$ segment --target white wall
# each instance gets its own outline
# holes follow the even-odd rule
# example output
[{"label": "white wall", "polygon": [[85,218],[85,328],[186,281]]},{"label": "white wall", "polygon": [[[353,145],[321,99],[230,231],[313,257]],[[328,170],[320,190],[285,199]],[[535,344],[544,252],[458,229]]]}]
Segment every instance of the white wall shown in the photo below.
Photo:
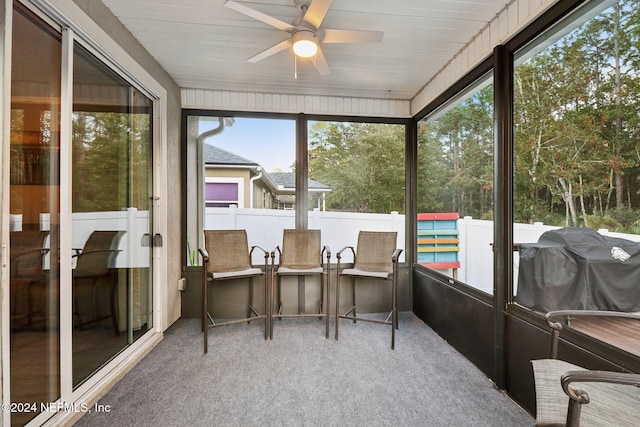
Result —
[{"label": "white wall", "polygon": [[410,101],[406,100],[397,100],[310,95],[296,95],[272,93],[259,93],[182,88],[182,108],[225,110],[259,112],[272,112],[298,114],[302,112],[306,114],[319,114],[393,117],[407,118],[411,116]]}]

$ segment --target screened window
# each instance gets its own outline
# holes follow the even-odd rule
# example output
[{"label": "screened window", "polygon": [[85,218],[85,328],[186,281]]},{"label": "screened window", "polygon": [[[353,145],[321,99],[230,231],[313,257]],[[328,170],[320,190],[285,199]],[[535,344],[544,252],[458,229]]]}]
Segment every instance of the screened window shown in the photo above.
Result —
[{"label": "screened window", "polygon": [[492,293],[493,285],[493,254],[491,248],[493,237],[493,87],[489,74],[447,104],[418,123],[417,205],[418,209],[416,246],[419,264],[448,275],[485,292]]},{"label": "screened window", "polygon": [[640,296],[636,291],[640,274],[634,264],[640,261],[630,247],[636,247],[640,237],[638,214],[640,207],[640,170],[638,166],[638,148],[640,144],[640,25],[640,9],[636,0],[598,3],[598,8],[584,9],[573,19],[553,29],[517,53],[514,75],[514,241],[520,244],[520,251],[514,255],[515,302],[538,312],[566,309],[585,309],[627,311],[640,311]]},{"label": "screened window", "polygon": [[308,123],[308,206],[310,211],[309,228],[322,228],[325,241],[331,247],[341,248],[347,245],[355,245],[359,230],[376,231],[396,231],[398,239],[397,248],[405,249],[405,126],[400,124],[362,122],[317,121]]}]

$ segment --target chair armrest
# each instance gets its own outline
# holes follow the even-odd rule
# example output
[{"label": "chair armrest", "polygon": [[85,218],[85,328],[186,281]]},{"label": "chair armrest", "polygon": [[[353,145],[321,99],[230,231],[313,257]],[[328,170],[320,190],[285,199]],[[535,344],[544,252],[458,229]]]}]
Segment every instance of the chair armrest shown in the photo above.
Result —
[{"label": "chair armrest", "polygon": [[97,250],[89,251],[84,251],[78,254],[76,254],[72,255],[72,258],[76,258],[85,256],[93,254],[109,252],[109,253],[113,253],[122,252],[122,250],[116,249],[101,249]]},{"label": "chair armrest", "polygon": [[251,258],[252,255],[254,250],[257,249],[258,249],[263,252],[265,259],[268,259],[269,255],[270,257],[270,252],[269,252],[260,246],[256,245],[255,245],[250,248],[249,257]]},{"label": "chair armrest", "polygon": [[328,269],[330,265],[331,253],[330,247],[328,245],[324,245],[322,248],[321,253],[321,267],[324,267],[323,256],[326,252],[326,258]]},{"label": "chair armrest", "polygon": [[[591,399],[587,392],[583,389],[575,388],[570,385],[574,382],[585,383],[605,383],[640,387],[640,375],[632,373],[601,371],[569,371],[561,376],[561,381],[562,389],[569,398],[569,403],[566,423],[567,427],[579,427],[580,421],[581,405],[590,403]],[[614,425],[616,421],[611,421]]]},{"label": "chair armrest", "polygon": [[[271,253],[260,246],[257,245],[251,246],[249,253],[249,261],[251,265],[252,263],[252,256],[254,249],[258,249],[263,252],[264,256],[264,271],[266,275],[266,273],[268,269],[268,264],[269,256],[272,255]],[[273,259],[272,257],[272,261],[273,263]]]},{"label": "chair armrest", "polygon": [[327,261],[329,261],[331,257],[331,251],[329,246],[328,245],[324,245],[322,249],[321,254],[327,253],[326,254]]},{"label": "chair armrest", "polygon": [[561,376],[561,381],[562,387],[567,396],[581,404],[589,403],[589,396],[585,391],[571,387],[571,383],[575,382],[586,383],[608,383],[640,387],[640,374],[594,370],[587,370],[583,371],[569,371]]},{"label": "chair armrest", "polygon": [[271,253],[271,257],[274,258],[277,252],[279,259],[282,256],[282,252],[280,247],[279,245],[274,248],[274,249]]},{"label": "chair armrest", "polygon": [[209,259],[209,255],[206,249],[202,248],[199,248],[198,250],[203,259],[203,263],[208,263]]},{"label": "chair armrest", "polygon": [[403,251],[402,249],[395,249],[392,255],[392,262],[397,263],[400,255]]},{"label": "chair armrest", "polygon": [[353,246],[346,246],[342,248],[336,253],[336,256],[339,261],[340,260],[343,252],[348,249],[351,250],[353,256],[355,259],[355,250]]}]

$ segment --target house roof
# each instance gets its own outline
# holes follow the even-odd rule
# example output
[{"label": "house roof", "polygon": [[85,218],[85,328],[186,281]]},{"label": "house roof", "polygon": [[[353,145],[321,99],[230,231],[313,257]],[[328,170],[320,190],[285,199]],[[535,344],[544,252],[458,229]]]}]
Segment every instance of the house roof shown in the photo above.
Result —
[{"label": "house roof", "polygon": [[[223,149],[205,143],[203,150],[204,160],[206,165],[215,166],[231,166],[238,167],[255,168],[260,166],[258,163]],[[295,173],[291,172],[266,172],[265,170],[263,180],[277,191],[295,191]],[[331,187],[309,178],[308,183],[308,187],[310,191],[319,192],[327,192],[331,191]]]},{"label": "house roof", "polygon": [[251,160],[245,158],[233,153],[212,145],[204,144],[203,152],[205,165],[232,165],[236,166],[238,165],[250,167],[254,167],[259,166],[259,164]]},{"label": "house roof", "polygon": [[[280,186],[288,190],[295,190],[295,173],[291,172],[270,172],[269,174],[276,185]],[[310,191],[314,191],[325,192],[331,191],[331,187],[314,180],[310,179],[308,181],[308,187]]]}]

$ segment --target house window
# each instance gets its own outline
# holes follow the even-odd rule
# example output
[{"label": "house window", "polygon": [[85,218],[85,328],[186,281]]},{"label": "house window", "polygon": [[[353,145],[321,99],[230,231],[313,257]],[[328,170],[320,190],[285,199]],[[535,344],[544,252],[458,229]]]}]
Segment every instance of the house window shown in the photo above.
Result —
[{"label": "house window", "polygon": [[228,207],[232,205],[235,205],[241,208],[244,207],[243,200],[243,191],[240,180],[218,178],[218,179],[207,178],[205,189],[205,207]]}]

